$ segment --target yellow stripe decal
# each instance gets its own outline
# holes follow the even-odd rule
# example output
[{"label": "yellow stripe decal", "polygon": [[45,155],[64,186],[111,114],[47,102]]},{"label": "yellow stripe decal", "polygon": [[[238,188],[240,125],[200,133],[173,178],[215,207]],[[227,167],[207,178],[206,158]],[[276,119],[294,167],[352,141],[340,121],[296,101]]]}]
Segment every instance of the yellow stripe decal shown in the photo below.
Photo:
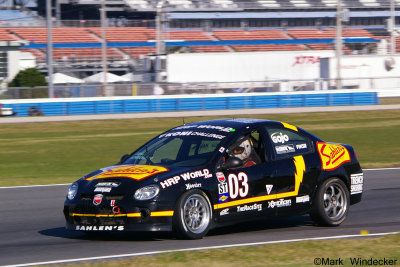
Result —
[{"label": "yellow stripe decal", "polygon": [[295,187],[294,191],[282,193],[261,196],[244,199],[233,201],[228,202],[220,204],[215,204],[214,207],[215,210],[234,206],[252,203],[271,200],[290,197],[297,196],[298,194],[301,183],[302,183],[305,170],[305,164],[303,156],[295,156],[293,160],[295,165],[296,170],[295,173]]},{"label": "yellow stripe decal", "polygon": [[[86,217],[129,217],[129,218],[134,217],[141,217],[141,213],[137,212],[139,213],[116,214],[90,214],[72,213],[70,214],[71,216]],[[173,216],[174,212],[175,211],[154,211],[156,212],[151,212],[150,216],[153,217],[168,217]]]},{"label": "yellow stripe decal", "polygon": [[128,217],[141,217],[141,213],[129,213],[125,215]]},{"label": "yellow stripe decal", "polygon": [[281,122],[284,127],[290,129],[291,129],[297,132],[298,131],[297,127],[287,123],[283,122]]},{"label": "yellow stripe decal", "polygon": [[174,212],[175,211],[159,211],[155,212],[151,212],[151,215],[149,216],[154,217],[160,217],[167,216],[165,217],[172,216],[173,216]]},{"label": "yellow stripe decal", "polygon": [[74,213],[70,214],[71,216],[86,217],[98,217],[96,218],[101,217],[123,217],[128,215],[126,214],[83,214],[77,213]]}]

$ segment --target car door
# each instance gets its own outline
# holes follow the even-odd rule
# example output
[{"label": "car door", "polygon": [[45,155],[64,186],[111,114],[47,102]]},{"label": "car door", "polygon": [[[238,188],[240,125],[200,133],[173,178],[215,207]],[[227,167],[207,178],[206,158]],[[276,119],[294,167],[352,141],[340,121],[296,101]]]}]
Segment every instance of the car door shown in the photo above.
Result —
[{"label": "car door", "polygon": [[310,195],[314,187],[316,178],[318,175],[318,167],[316,162],[313,158],[313,154],[314,150],[313,143],[308,137],[302,134],[294,127],[290,129],[283,127],[266,127],[266,131],[268,135],[267,139],[267,146],[271,154],[271,168],[274,170],[272,175],[268,177],[266,182],[272,186],[271,194],[276,197],[268,202],[267,209],[275,209],[278,215],[287,215],[301,213],[309,209],[310,203]]},{"label": "car door", "polygon": [[[218,213],[220,222],[235,220],[247,219],[264,215],[267,211],[265,202],[261,198],[268,194],[268,188],[265,183],[266,178],[272,175],[274,170],[270,164],[267,164],[268,158],[265,152],[265,143],[263,130],[254,130],[243,135],[251,135],[254,152],[258,157],[257,163],[250,166],[243,166],[238,168],[221,170],[216,173],[218,184],[218,203],[216,206]],[[226,153],[230,153],[231,148],[228,148]]]}]

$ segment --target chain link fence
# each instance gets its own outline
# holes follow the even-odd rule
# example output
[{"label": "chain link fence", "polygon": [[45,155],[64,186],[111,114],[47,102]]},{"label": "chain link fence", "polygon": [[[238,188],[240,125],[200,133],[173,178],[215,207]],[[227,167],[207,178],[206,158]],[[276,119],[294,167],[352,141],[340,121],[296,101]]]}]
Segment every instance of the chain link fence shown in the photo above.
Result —
[{"label": "chain link fence", "polygon": [[[336,80],[330,79],[315,79],[311,80],[277,80],[254,82],[209,83],[128,83],[108,84],[106,88],[101,84],[85,84],[54,86],[54,98],[98,97],[105,96],[137,96],[160,95],[220,94],[225,93],[253,93],[307,91],[313,91],[336,90]],[[342,79],[343,89],[366,90],[375,90],[379,92],[386,92],[384,96],[400,96],[400,77],[378,78],[356,78]],[[10,88],[0,90],[0,99],[17,99],[48,98],[48,87]]]}]

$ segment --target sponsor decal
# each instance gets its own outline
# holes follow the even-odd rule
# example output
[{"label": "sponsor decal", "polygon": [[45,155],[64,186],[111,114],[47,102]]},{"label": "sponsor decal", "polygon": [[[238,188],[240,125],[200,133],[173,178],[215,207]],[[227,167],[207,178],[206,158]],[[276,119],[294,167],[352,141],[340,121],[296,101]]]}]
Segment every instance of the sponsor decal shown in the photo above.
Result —
[{"label": "sponsor decal", "polygon": [[303,144],[298,144],[296,145],[296,149],[307,149],[307,144],[305,143]]},{"label": "sponsor decal", "polygon": [[296,197],[296,203],[305,203],[310,201],[310,199],[309,195],[303,195],[305,196]]},{"label": "sponsor decal", "polygon": [[228,202],[229,199],[228,194],[229,193],[225,193],[223,194],[219,194],[218,203],[224,203]]},{"label": "sponsor decal", "polygon": [[220,215],[221,216],[228,215],[229,213],[229,208],[225,208],[227,209],[221,210]]},{"label": "sponsor decal", "polygon": [[229,119],[226,121],[236,122],[240,123],[249,124],[263,121],[259,119],[253,119],[239,118],[235,118],[233,119]]},{"label": "sponsor decal", "polygon": [[359,194],[363,192],[363,173],[358,173],[360,174],[352,174],[351,177],[351,189],[350,191],[352,195],[355,194]]},{"label": "sponsor decal", "polygon": [[219,194],[229,193],[228,192],[228,184],[226,183],[219,183],[218,186],[218,190]]},{"label": "sponsor decal", "polygon": [[182,180],[187,181],[189,181],[193,179],[202,178],[206,179],[212,177],[212,175],[208,169],[202,169],[204,170],[200,170],[192,172],[188,172],[169,178],[164,181],[160,182],[161,187],[164,189],[177,184]]},{"label": "sponsor decal", "polygon": [[89,181],[93,179],[100,179],[113,178],[117,177],[133,179],[138,181],[146,178],[153,175],[164,172],[168,171],[169,169],[159,166],[137,165],[123,165],[121,166],[114,166],[104,170],[105,171],[98,175],[91,178],[85,179]]},{"label": "sponsor decal", "polygon": [[88,226],[76,225],[76,226],[75,230],[80,231],[124,231],[124,226]]},{"label": "sponsor decal", "polygon": [[274,200],[268,202],[268,208],[272,208],[279,207],[277,208],[283,207],[287,207],[291,206],[291,200],[289,199],[280,199],[276,201],[272,201]]},{"label": "sponsor decal", "polygon": [[294,145],[290,144],[288,145],[286,145],[276,146],[275,149],[278,155],[279,154],[284,154],[296,152],[295,151]]},{"label": "sponsor decal", "polygon": [[121,184],[114,182],[100,182],[98,183],[94,186],[99,187],[111,187],[115,188],[119,186]]},{"label": "sponsor decal", "polygon": [[217,126],[213,125],[185,125],[181,126],[174,129],[207,129],[216,130],[229,133],[229,132],[233,132],[236,131],[236,130],[230,127]]},{"label": "sponsor decal", "polygon": [[279,143],[283,144],[289,141],[289,139],[288,135],[284,134],[281,132],[277,132],[272,134],[271,133],[271,137],[272,141],[276,144],[280,144]]},{"label": "sponsor decal", "polygon": [[292,67],[297,65],[301,65],[310,64],[310,65],[319,63],[320,61],[320,56],[297,56],[295,57],[295,61],[292,66]]},{"label": "sponsor decal", "polygon": [[108,193],[111,192],[112,188],[110,187],[96,187],[94,190],[94,192],[100,192],[104,193],[104,192]]},{"label": "sponsor decal", "polygon": [[103,197],[103,195],[102,194],[98,194],[94,196],[93,200],[93,204],[97,206],[101,204]]},{"label": "sponsor decal", "polygon": [[247,205],[241,206],[237,206],[237,212],[254,211],[262,211],[262,204],[253,203],[255,204],[251,205]]},{"label": "sponsor decal", "polygon": [[185,184],[186,188],[186,190],[189,190],[195,188],[199,188],[203,185],[201,183],[197,183],[195,184]]},{"label": "sponsor decal", "polygon": [[223,148],[222,146],[219,150],[220,153],[223,153],[225,150],[224,146]]},{"label": "sponsor decal", "polygon": [[111,200],[110,205],[112,207],[116,206],[115,205],[115,200]]},{"label": "sponsor decal", "polygon": [[159,135],[159,138],[169,137],[178,136],[199,136],[217,139],[223,139],[227,136],[211,133],[202,132],[190,131],[179,131],[177,132],[171,132]]},{"label": "sponsor decal", "polygon": [[340,145],[317,142],[317,148],[320,156],[322,167],[322,169],[330,171],[335,169],[339,167],[344,163],[346,162],[350,162],[350,155],[348,151],[344,146]]},{"label": "sponsor decal", "polygon": [[267,194],[269,195],[271,193],[273,186],[274,185],[266,185]]},{"label": "sponsor decal", "polygon": [[221,172],[217,172],[216,175],[219,182],[222,183],[226,182],[226,180],[225,175]]}]

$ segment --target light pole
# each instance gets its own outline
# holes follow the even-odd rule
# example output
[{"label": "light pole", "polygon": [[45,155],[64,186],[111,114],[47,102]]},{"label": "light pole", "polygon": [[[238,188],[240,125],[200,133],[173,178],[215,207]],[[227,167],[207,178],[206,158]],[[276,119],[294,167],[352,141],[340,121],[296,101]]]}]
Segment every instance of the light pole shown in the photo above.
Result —
[{"label": "light pole", "polygon": [[107,50],[106,29],[106,7],[105,0],[102,0],[101,7],[101,19],[102,39],[102,58],[103,78],[103,96],[108,96],[108,86],[107,75],[108,71],[107,60]]},{"label": "light pole", "polygon": [[338,0],[337,6],[336,23],[336,66],[337,72],[336,85],[337,89],[342,89],[341,65],[342,49],[342,23],[341,19],[342,11],[341,3],[342,4],[341,0]]},{"label": "light pole", "polygon": [[46,8],[47,28],[47,53],[48,83],[48,97],[53,99],[54,95],[53,76],[53,54],[52,33],[52,9],[51,0],[46,0]]},{"label": "light pole", "polygon": [[391,0],[390,3],[390,4],[391,24],[391,55],[394,55],[396,52],[395,35],[395,27],[396,23],[395,18],[395,5],[394,0]]}]

